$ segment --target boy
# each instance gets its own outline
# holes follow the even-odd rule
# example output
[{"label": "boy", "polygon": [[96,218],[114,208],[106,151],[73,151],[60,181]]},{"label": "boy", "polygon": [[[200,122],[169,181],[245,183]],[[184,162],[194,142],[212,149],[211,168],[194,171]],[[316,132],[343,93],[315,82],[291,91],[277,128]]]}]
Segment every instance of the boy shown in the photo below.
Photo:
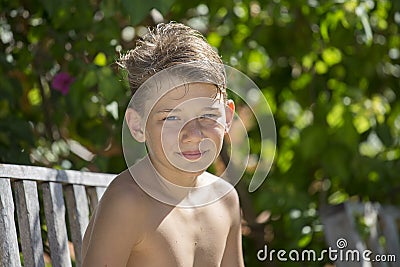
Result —
[{"label": "boy", "polygon": [[101,266],[116,267],[120,266],[157,267],[193,266],[204,267],[222,266],[231,267],[244,266],[241,249],[241,234],[239,201],[237,193],[230,184],[206,171],[221,150],[224,134],[228,131],[234,115],[234,103],[226,98],[225,78],[221,59],[200,33],[184,25],[177,23],[159,24],[139,42],[136,48],[121,58],[119,64],[128,70],[129,83],[134,96],[126,112],[126,124],[135,140],[146,143],[148,155],[115,178],[106,191],[94,213],[84,236],[82,253],[84,267],[96,267]]}]

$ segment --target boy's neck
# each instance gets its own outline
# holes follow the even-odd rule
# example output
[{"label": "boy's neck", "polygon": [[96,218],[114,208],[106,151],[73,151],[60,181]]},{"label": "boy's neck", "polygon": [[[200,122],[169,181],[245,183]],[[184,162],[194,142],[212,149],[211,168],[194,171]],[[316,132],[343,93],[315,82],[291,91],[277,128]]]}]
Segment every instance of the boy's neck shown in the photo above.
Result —
[{"label": "boy's neck", "polygon": [[[218,182],[218,178],[206,172],[202,172],[196,176],[183,177],[181,173],[176,174],[179,179],[180,183],[174,183],[175,179],[168,180],[159,174],[159,170],[154,167],[149,157],[147,156],[129,168],[132,176],[134,179],[145,192],[157,200],[170,205],[184,207],[188,207],[203,206],[203,205],[214,201],[219,198],[220,194],[225,190],[230,191],[231,185],[227,183],[219,183],[220,187],[225,189],[217,191],[214,190],[214,183]],[[184,178],[191,179],[190,182],[182,183]]]},{"label": "boy's neck", "polygon": [[171,204],[176,205],[185,199],[190,198],[191,192],[196,189],[198,178],[197,176],[184,177],[180,174],[176,174],[175,178],[172,174],[165,176],[165,172],[154,166],[149,156],[146,156],[133,166],[133,170],[132,175],[134,176],[136,181],[145,191],[156,199]]},{"label": "boy's neck", "polygon": [[153,169],[155,174],[160,179],[165,183],[167,187],[180,187],[193,188],[199,186],[198,181],[198,177],[205,171],[193,173],[189,172],[185,172],[178,169],[174,170],[168,169],[163,166],[152,161],[151,156],[146,156],[145,160],[148,167]]}]

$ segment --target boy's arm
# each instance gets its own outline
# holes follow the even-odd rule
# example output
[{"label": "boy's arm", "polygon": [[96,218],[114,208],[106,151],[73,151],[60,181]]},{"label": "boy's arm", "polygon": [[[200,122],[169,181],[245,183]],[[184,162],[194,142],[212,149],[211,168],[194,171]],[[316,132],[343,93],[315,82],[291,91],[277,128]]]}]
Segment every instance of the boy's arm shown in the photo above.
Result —
[{"label": "boy's arm", "polygon": [[221,267],[244,267],[244,264],[242,252],[242,245],[241,222],[240,210],[239,199],[237,193],[234,188],[228,195],[228,201],[230,205],[227,207],[231,207],[231,212],[232,224],[227,238],[226,245],[221,265]]},{"label": "boy's arm", "polygon": [[141,207],[137,205],[135,197],[126,189],[121,188],[105,193],[95,212],[93,220],[86,231],[83,249],[83,266],[87,267],[110,266],[126,266],[133,247],[140,241],[139,232],[138,217],[142,213],[137,209]]}]

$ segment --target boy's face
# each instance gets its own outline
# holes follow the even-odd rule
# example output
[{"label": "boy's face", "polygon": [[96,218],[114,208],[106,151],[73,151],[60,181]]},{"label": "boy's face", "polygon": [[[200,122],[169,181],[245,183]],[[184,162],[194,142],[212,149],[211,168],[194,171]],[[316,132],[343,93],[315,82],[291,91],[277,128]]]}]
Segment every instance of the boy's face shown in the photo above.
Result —
[{"label": "boy's face", "polygon": [[232,121],[234,112],[234,105],[232,101],[224,102],[221,95],[217,93],[215,85],[204,83],[194,83],[182,86],[171,90],[158,99],[149,99],[146,104],[152,104],[152,108],[145,123],[141,122],[145,126],[144,137],[150,157],[155,168],[162,174],[175,174],[178,172],[190,173],[194,174],[203,172],[210,166],[217,156],[222,148],[223,138]]}]

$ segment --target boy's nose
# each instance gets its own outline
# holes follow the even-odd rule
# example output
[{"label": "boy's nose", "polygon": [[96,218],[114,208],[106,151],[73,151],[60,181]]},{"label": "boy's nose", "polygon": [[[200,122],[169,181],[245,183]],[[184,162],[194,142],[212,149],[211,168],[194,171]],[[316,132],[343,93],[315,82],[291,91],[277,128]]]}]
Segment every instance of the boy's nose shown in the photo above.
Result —
[{"label": "boy's nose", "polygon": [[197,119],[192,119],[183,126],[185,127],[182,128],[180,133],[182,142],[200,142],[203,138],[204,137],[202,132],[201,127]]}]

